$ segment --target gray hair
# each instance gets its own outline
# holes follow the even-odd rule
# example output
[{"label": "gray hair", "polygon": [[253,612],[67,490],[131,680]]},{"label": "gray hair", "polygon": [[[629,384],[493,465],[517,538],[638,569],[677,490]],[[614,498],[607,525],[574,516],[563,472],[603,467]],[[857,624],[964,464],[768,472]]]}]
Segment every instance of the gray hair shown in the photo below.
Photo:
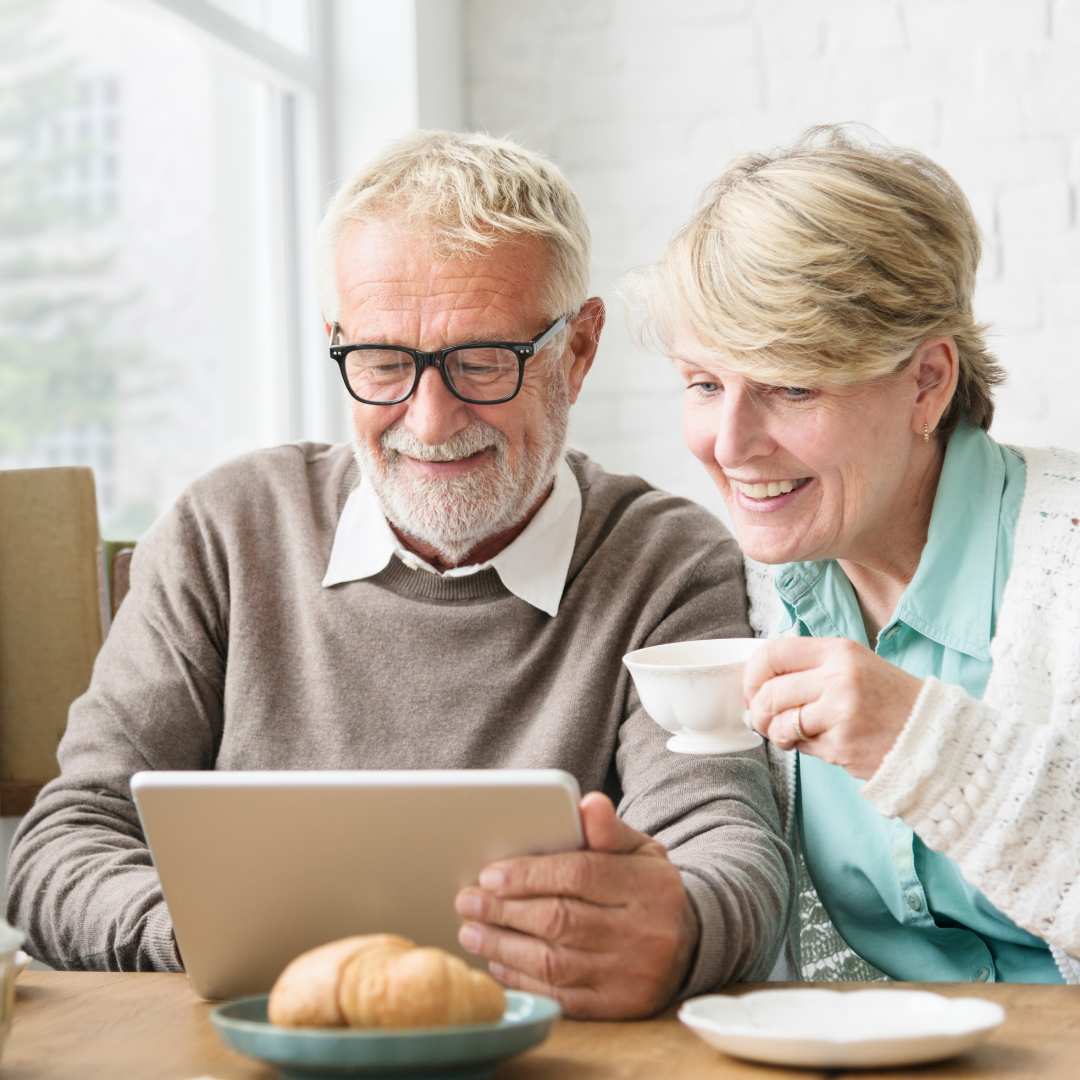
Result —
[{"label": "gray hair", "polygon": [[590,231],[582,207],[563,175],[553,164],[511,142],[482,135],[419,130],[393,144],[344,184],[334,196],[318,229],[315,252],[315,271],[325,319],[331,323],[339,319],[340,303],[335,264],[342,233],[348,224],[391,219],[404,230],[430,241],[440,256],[477,256],[501,243],[534,236],[545,244],[552,255],[552,267],[545,303],[552,318],[576,313],[587,299],[591,245]]}]

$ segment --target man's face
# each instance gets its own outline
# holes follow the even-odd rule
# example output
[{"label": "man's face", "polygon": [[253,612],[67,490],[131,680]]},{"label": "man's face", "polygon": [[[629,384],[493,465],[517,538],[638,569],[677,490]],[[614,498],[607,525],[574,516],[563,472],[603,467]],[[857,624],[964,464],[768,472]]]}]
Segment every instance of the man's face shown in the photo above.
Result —
[{"label": "man's face", "polygon": [[[571,334],[560,334],[537,356],[527,361],[521,390],[513,400],[497,405],[470,405],[451,395],[437,370],[427,368],[413,396],[398,405],[380,406],[351,401],[357,457],[380,497],[388,518],[403,532],[433,546],[450,562],[458,562],[481,541],[517,524],[544,495],[565,444],[569,408],[582,382]],[[340,243],[336,262],[342,342],[402,345],[427,352],[474,341],[528,341],[547,329],[552,319],[542,306],[551,262],[545,246],[533,240],[503,244],[477,258],[444,258],[423,238],[402,233],[391,221],[348,226]]]}]

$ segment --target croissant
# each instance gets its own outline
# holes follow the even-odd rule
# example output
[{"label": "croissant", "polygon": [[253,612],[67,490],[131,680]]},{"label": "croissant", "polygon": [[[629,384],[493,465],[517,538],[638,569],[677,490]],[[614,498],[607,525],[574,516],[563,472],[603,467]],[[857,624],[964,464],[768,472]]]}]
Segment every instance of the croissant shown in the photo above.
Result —
[{"label": "croissant", "polygon": [[308,951],[292,961],[277,978],[268,1001],[268,1019],[281,1026],[398,1028],[477,1023],[499,1020],[507,1008],[503,990],[489,974],[473,969],[456,957],[436,947],[417,947],[412,941],[395,935],[378,934],[345,938]]}]

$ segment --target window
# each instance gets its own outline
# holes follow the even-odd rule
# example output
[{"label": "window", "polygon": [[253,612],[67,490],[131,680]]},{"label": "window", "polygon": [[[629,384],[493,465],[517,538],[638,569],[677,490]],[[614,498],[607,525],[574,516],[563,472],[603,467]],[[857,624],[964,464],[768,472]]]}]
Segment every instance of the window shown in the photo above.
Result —
[{"label": "window", "polygon": [[320,0],[149,0],[137,6],[102,0],[32,0],[0,6],[0,39],[8,45],[0,62],[0,468],[84,464],[95,467],[102,531],[107,537],[136,538],[192,478],[231,455],[294,438],[334,436],[339,407],[308,260],[325,188],[318,56]]}]

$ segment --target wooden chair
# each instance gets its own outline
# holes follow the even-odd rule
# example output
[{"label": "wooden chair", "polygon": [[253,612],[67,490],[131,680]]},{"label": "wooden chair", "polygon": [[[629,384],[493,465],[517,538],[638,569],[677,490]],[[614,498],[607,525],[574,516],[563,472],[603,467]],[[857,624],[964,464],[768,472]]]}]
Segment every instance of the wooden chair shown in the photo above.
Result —
[{"label": "wooden chair", "polygon": [[130,588],[130,564],[135,545],[133,541],[103,541],[102,545],[109,602],[109,611],[110,621],[115,618],[120,605]]},{"label": "wooden chair", "polygon": [[60,772],[55,756],[71,703],[87,689],[95,658],[127,586],[127,569],[132,543],[103,545],[99,534],[93,473],[88,467],[0,470],[0,816],[18,816],[28,811],[41,787]]}]

